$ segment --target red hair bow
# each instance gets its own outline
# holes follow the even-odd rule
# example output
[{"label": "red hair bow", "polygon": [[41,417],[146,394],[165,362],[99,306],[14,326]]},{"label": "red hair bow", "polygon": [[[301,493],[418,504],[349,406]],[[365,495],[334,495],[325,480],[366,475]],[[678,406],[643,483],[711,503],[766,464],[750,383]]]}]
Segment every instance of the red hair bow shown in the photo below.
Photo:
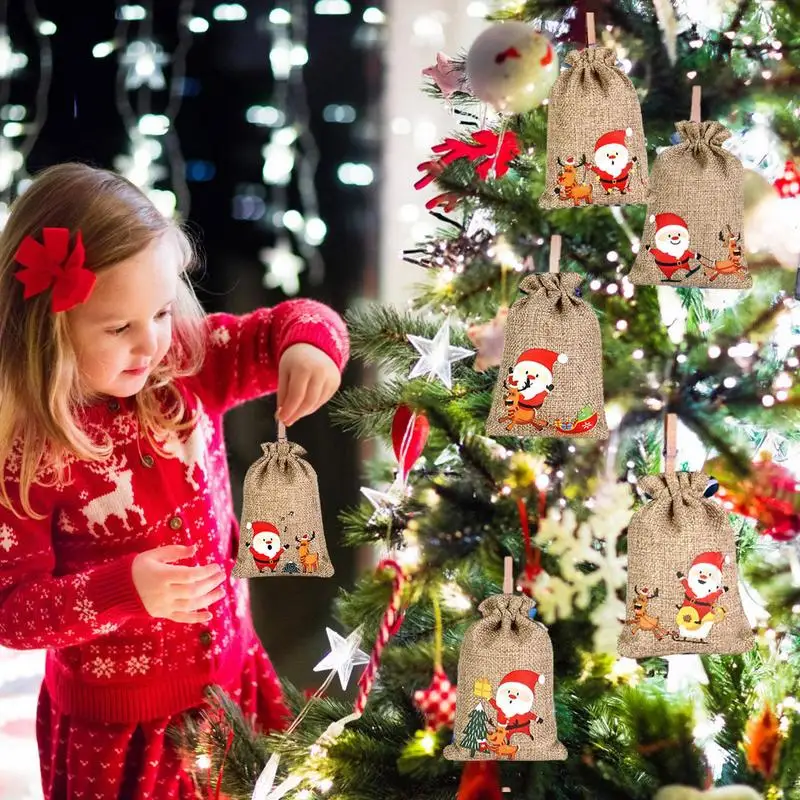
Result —
[{"label": "red hair bow", "polygon": [[68,254],[70,233],[68,228],[47,228],[43,228],[43,243],[38,242],[30,235],[23,240],[13,258],[24,267],[14,274],[25,286],[24,296],[26,300],[52,287],[52,312],[67,311],[89,299],[96,280],[96,274],[84,267],[85,253],[81,232],[77,232],[72,252]]}]

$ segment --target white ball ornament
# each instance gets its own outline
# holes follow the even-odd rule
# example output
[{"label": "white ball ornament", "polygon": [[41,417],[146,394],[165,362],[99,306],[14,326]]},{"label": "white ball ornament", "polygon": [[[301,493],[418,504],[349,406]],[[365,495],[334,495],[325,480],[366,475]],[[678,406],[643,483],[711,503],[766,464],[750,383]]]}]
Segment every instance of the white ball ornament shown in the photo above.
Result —
[{"label": "white ball ornament", "polygon": [[479,35],[468,52],[466,63],[466,73],[472,93],[481,100],[493,106],[498,112],[521,113],[531,110],[538,106],[547,98],[559,72],[559,61],[555,48],[549,40],[526,23],[515,21],[509,21],[494,25]]}]

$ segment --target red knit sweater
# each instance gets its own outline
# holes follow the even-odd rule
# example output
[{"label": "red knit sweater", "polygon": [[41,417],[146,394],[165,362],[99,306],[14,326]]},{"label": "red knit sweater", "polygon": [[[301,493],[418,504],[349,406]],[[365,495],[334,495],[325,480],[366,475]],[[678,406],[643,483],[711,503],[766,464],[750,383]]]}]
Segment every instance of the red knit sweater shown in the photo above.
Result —
[{"label": "red knit sweater", "polygon": [[[21,519],[0,505],[0,644],[13,648],[48,648],[45,679],[49,692],[64,713],[105,722],[129,723],[165,717],[202,703],[204,686],[212,684],[226,685],[238,676],[245,653],[257,642],[250,615],[246,581],[229,578],[238,542],[223,429],[223,414],[236,405],[276,391],[280,354],[293,343],[309,343],[325,351],[342,370],[350,353],[347,332],[341,318],[328,307],[310,300],[293,300],[240,317],[227,314],[209,315],[209,352],[199,374],[177,383],[191,413],[199,412],[199,421],[185,443],[173,438],[168,451],[178,457],[164,458],[152,449],[138,425],[132,397],[85,408],[87,431],[112,434],[114,454],[102,464],[76,460],[71,464],[71,483],[47,487],[35,482],[30,493],[34,510],[48,515],[41,521]],[[132,582],[131,564],[136,553],[163,545],[197,543],[195,561],[183,560],[181,564],[221,563],[228,570],[227,596],[210,607],[214,619],[207,624],[180,624],[148,615]],[[7,489],[18,510],[19,448],[5,466]]]}]

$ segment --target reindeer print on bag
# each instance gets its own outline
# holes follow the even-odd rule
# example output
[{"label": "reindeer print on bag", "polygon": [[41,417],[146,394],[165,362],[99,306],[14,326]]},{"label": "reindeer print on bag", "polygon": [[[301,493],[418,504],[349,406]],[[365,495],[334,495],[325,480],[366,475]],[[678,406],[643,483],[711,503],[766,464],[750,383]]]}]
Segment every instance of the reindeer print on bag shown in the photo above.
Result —
[{"label": "reindeer print on bag", "polygon": [[[579,206],[582,202],[586,204],[592,204],[592,184],[587,180],[586,157],[584,153],[580,162],[576,163],[574,157],[570,156],[563,161],[559,156],[556,161],[560,169],[557,178],[558,185],[554,191],[560,200],[571,201],[574,206]],[[584,167],[582,176],[579,180],[577,171],[579,167]]]},{"label": "reindeer print on bag", "polygon": [[747,280],[748,274],[743,262],[740,241],[741,233],[734,233],[730,226],[726,226],[727,234],[720,230],[719,237],[720,241],[728,247],[728,255],[726,259],[713,261],[710,265],[704,263],[704,273],[711,282],[724,275],[734,275],[743,280]]}]

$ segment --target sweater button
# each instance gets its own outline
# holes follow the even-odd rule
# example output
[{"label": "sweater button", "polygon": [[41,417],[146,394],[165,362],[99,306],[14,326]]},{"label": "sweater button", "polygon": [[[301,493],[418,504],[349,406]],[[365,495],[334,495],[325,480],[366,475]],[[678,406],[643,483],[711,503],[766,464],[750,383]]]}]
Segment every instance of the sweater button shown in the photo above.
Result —
[{"label": "sweater button", "polygon": [[113,399],[108,402],[107,406],[110,411],[115,412],[120,411],[120,404],[117,399]]},{"label": "sweater button", "polygon": [[154,457],[150,454],[144,454],[141,458],[141,462],[145,467],[149,468],[153,467],[154,463]]},{"label": "sweater button", "polygon": [[173,516],[168,522],[169,526],[172,530],[177,530],[181,528],[183,524],[183,522],[181,518],[177,516]]},{"label": "sweater button", "polygon": [[208,648],[211,644],[213,638],[211,632],[207,630],[205,630],[200,633],[199,638],[200,643],[204,648]]}]

